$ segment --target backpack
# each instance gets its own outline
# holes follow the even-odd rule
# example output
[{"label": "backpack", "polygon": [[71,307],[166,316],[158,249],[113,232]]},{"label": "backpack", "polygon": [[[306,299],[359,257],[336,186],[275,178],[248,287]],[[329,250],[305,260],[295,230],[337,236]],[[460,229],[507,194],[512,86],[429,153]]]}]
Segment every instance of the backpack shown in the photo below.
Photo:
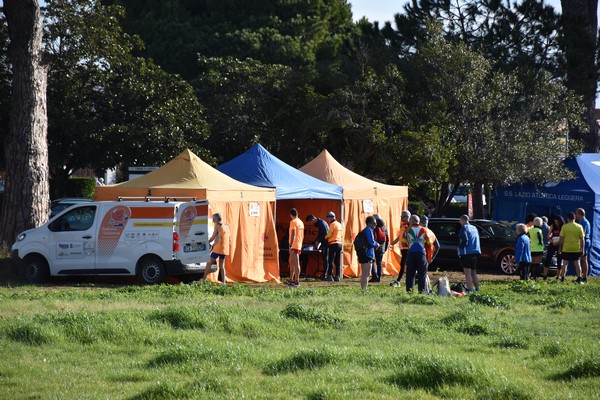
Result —
[{"label": "backpack", "polygon": [[466,293],[468,292],[468,288],[467,287],[464,283],[460,282],[460,283],[453,284],[450,289],[455,292],[460,293]]},{"label": "backpack", "polygon": [[368,247],[368,245],[366,237],[366,231],[367,227],[365,229],[361,230],[356,236],[353,242],[354,248],[357,255],[357,256],[361,256],[365,255]]},{"label": "backpack", "polygon": [[386,236],[383,227],[379,226],[377,227],[376,227],[374,231],[374,235],[375,241],[379,243],[380,244],[382,244],[386,242]]}]

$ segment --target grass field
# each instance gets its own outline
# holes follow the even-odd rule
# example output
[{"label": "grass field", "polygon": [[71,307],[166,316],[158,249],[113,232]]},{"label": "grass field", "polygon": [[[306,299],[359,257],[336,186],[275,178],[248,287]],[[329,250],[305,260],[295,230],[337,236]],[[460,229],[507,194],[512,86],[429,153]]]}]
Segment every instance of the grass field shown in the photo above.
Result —
[{"label": "grass field", "polygon": [[310,283],[292,291],[275,284],[215,286],[210,284],[102,287],[94,284],[36,287],[32,286],[0,287],[0,399],[208,399],[212,398],[307,399],[568,399],[600,398],[600,280],[581,286],[570,283],[499,280],[484,282],[481,293],[460,299],[407,294],[400,288],[391,288],[388,284],[372,285],[365,294],[356,285],[311,287]]}]

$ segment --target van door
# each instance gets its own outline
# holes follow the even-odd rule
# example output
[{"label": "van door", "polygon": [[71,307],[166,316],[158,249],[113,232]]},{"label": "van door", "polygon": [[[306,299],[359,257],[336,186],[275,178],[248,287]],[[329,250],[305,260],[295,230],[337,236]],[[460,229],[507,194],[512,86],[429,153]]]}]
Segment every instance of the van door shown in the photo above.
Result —
[{"label": "van door", "polygon": [[97,205],[84,205],[86,206],[77,207],[65,213],[57,218],[48,225],[49,232],[48,239],[49,252],[51,260],[51,269],[52,274],[70,274],[87,273],[95,268],[95,248],[97,237],[96,227],[95,221],[97,217]]},{"label": "van door", "polygon": [[207,262],[210,252],[208,240],[209,239],[208,230],[208,201],[204,200],[202,201],[189,202],[180,204],[176,216],[176,232],[179,237],[179,251],[176,252],[176,257],[184,264],[198,264]]}]

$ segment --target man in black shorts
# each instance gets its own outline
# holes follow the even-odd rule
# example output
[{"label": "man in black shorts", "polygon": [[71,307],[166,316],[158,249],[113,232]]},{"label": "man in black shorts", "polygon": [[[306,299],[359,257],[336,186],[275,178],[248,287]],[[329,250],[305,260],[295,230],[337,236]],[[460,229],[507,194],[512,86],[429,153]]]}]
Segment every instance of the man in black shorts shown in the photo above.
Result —
[{"label": "man in black shorts", "polygon": [[479,284],[476,270],[478,257],[481,253],[480,246],[480,240],[477,228],[470,224],[469,223],[469,217],[466,215],[462,215],[460,219],[461,228],[459,232],[459,238],[458,253],[461,266],[465,274],[467,287],[469,292],[473,292],[473,286],[475,286],[475,290],[479,292]]}]

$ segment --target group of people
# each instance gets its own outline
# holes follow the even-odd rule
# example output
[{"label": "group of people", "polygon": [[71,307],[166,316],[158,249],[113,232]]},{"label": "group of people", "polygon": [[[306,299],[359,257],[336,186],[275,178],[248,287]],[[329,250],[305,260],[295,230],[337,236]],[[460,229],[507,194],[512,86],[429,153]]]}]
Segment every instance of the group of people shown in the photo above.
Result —
[{"label": "group of people", "polygon": [[[305,222],[314,226],[317,228],[317,235],[312,248],[321,252],[323,267],[323,273],[320,280],[327,281],[334,281],[338,282],[342,277],[343,264],[341,258],[343,247],[343,228],[341,223],[337,221],[335,213],[331,211],[325,217],[327,222],[311,214],[306,217]],[[303,245],[304,239],[304,224],[298,216],[298,210],[294,208],[290,210],[290,223],[288,233],[285,237],[289,251],[289,259],[290,277],[288,283],[291,287],[298,287],[302,271],[306,272],[308,260],[307,254],[301,251],[307,247]]]},{"label": "group of people", "polygon": [[[515,229],[518,236],[515,248],[515,261],[519,266],[521,280],[526,280],[531,277],[535,279],[539,276],[539,272],[543,271],[542,278],[547,279],[552,259],[556,255],[558,270],[556,278],[564,282],[568,264],[572,263],[577,277],[575,282],[581,284],[587,283],[587,279],[589,271],[588,262],[588,255],[591,248],[591,226],[585,215],[584,208],[579,208],[574,212],[567,213],[568,222],[565,222],[562,216],[558,215],[552,217],[551,225],[548,225],[548,217],[539,217],[534,214],[528,214],[526,223],[517,224]],[[547,245],[546,257],[543,261],[543,253]]]},{"label": "group of people", "polygon": [[[365,246],[355,246],[358,260],[361,266],[361,289],[366,290],[369,282],[375,283],[381,281],[383,256],[388,249],[400,243],[401,264],[398,278],[392,282],[391,286],[399,286],[406,269],[406,278],[405,285],[408,293],[414,289],[416,277],[419,293],[427,292],[427,275],[428,265],[432,262],[441,247],[434,233],[428,227],[428,216],[411,215],[406,209],[401,216],[401,227],[398,235],[391,243],[389,232],[385,223],[378,213],[365,219],[366,227],[359,235],[364,238]],[[314,225],[318,230],[314,246],[322,252],[324,269],[321,279],[325,281],[339,281],[342,276],[341,254],[343,243],[343,227],[336,219],[334,212],[329,212],[326,216],[328,223],[311,214],[306,217],[306,222]],[[478,257],[481,253],[478,230],[470,225],[468,216],[464,215],[459,219],[462,226],[459,237],[458,251],[469,291],[479,290],[479,283],[476,271]],[[290,277],[288,283],[291,287],[298,287],[302,269],[301,264],[304,234],[304,225],[299,217],[297,209],[291,209],[290,214],[291,219],[288,234]]]}]

